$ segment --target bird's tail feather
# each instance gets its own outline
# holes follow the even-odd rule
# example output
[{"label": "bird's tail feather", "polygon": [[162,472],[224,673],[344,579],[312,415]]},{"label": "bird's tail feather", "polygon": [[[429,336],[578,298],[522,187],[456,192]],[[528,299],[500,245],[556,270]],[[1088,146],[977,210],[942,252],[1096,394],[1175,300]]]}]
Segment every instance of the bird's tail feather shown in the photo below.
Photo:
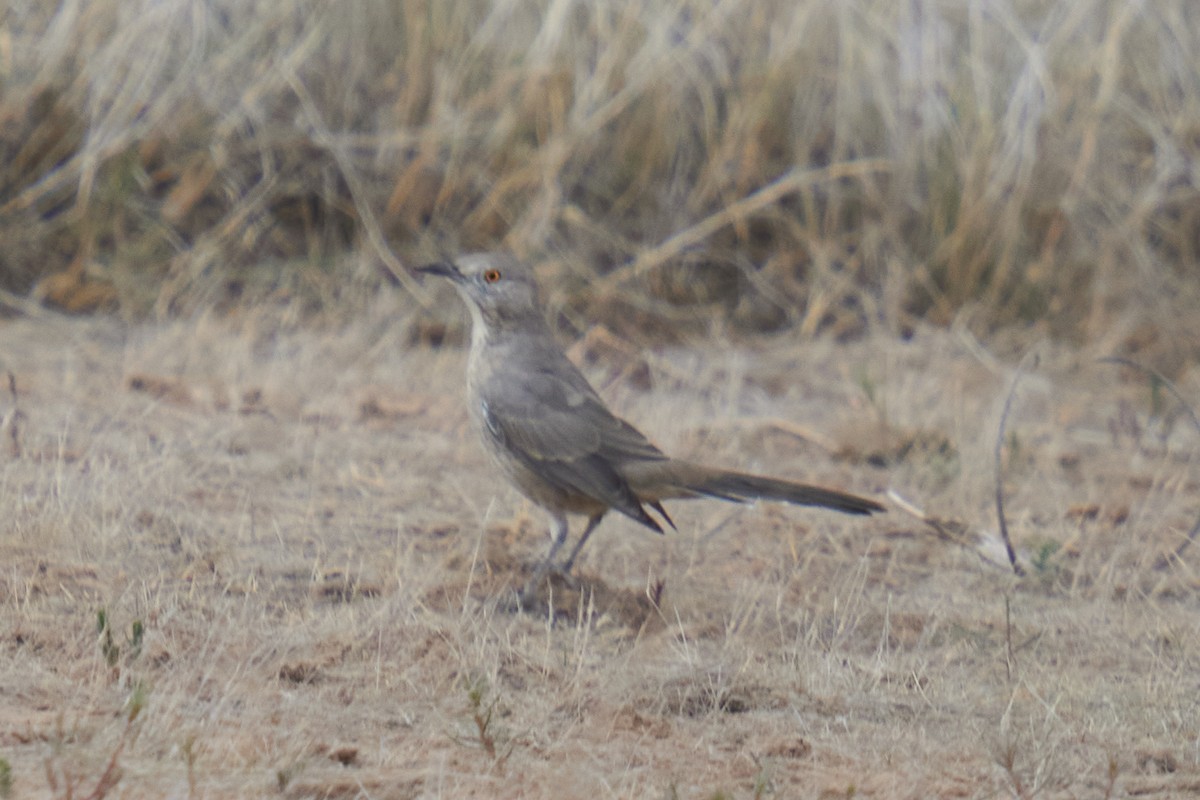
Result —
[{"label": "bird's tail feather", "polygon": [[802,483],[739,472],[710,468],[675,460],[662,465],[656,480],[644,482],[643,487],[655,483],[654,499],[703,496],[738,502],[746,502],[758,499],[787,502],[791,504],[822,507],[850,514],[865,515],[885,510],[882,505],[871,499],[839,491]]}]

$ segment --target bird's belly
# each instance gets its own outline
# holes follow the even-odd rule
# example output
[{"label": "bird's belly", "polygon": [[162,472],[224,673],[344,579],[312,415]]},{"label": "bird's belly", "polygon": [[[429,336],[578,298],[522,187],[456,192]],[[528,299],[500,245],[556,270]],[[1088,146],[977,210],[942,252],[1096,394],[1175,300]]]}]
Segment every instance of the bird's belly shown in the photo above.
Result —
[{"label": "bird's belly", "polygon": [[[580,514],[591,516],[605,510],[607,506],[584,494],[557,486],[543,475],[512,454],[505,446],[488,433],[481,420],[476,419],[477,428],[489,458],[498,469],[519,492],[540,507],[554,512]],[[554,470],[554,462],[548,461],[538,465],[543,470]]]}]

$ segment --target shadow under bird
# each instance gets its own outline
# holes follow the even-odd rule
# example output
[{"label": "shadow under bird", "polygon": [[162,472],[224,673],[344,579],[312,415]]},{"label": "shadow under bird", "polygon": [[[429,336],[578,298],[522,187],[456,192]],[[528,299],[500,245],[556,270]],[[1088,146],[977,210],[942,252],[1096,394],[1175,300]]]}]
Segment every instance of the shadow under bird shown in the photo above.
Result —
[{"label": "shadow under bird", "polygon": [[492,460],[519,491],[549,513],[554,537],[547,556],[535,571],[526,589],[536,589],[569,537],[568,513],[587,516],[587,526],[560,569],[567,575],[584,545],[608,511],[614,510],[661,534],[664,530],[648,509],[675,528],[661,502],[668,499],[705,497],[740,502],[762,499],[831,509],[848,514],[867,515],[885,508],[871,499],[807,484],[710,467],[668,457],[630,424],[615,416],[555,341],[541,311],[535,282],[528,266],[507,253],[492,252],[471,254],[418,268],[416,272],[444,277],[453,283],[471,311],[472,330],[467,372],[467,400],[470,414]]}]

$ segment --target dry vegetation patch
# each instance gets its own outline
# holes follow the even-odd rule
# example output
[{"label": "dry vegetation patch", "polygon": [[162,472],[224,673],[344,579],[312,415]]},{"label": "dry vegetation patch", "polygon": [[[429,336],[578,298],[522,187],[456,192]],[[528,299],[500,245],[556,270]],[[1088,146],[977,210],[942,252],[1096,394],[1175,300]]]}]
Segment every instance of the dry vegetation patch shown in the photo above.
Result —
[{"label": "dry vegetation patch", "polygon": [[[610,519],[580,564],[580,577],[531,614],[510,611],[511,594],[544,550],[544,523],[495,478],[464,422],[459,350],[404,350],[405,325],[380,326],[392,310],[380,304],[363,323],[321,334],[275,328],[266,314],[240,326],[203,320],[138,328],[91,320],[9,321],[0,326],[0,349],[17,391],[2,400],[6,419],[21,411],[0,465],[0,500],[7,512],[0,541],[0,757],[10,770],[13,796],[213,796],[586,796],[604,788],[617,796],[1180,796],[1200,785],[1194,551],[1155,569],[1195,520],[1197,433],[1185,425],[1163,427],[1147,383],[1050,348],[1015,403],[1005,472],[1014,540],[1032,573],[1022,579],[980,557],[974,540],[948,541],[899,511],[868,522],[777,506],[675,503],[679,532],[662,538]],[[662,352],[645,354],[647,385],[613,383],[607,398],[672,451],[878,492],[891,487],[974,533],[992,527],[990,439],[1010,374],[965,339],[924,331],[915,341],[719,350]],[[883,463],[857,454],[843,433],[865,425],[949,442],[949,448],[911,448]],[[363,414],[364,399],[418,385],[421,413]],[[590,369],[599,377],[622,363],[603,358]],[[1119,420],[1137,420],[1142,437],[1130,438]]]},{"label": "dry vegetation patch", "polygon": [[[1174,393],[1196,404],[1199,332],[1200,17],[1189,0],[976,3],[788,0],[633,2],[59,2],[12,0],[0,19],[0,797],[1176,797],[1200,792],[1200,630],[1196,622],[1200,434]],[[662,538],[608,519],[572,581],[555,581],[529,614],[512,610],[512,594],[545,548],[545,523],[496,478],[469,432],[462,397],[461,317],[406,277],[402,264],[500,243],[535,262],[555,327],[580,334],[572,352],[611,404],[673,453],[897,498],[893,513],[866,521],[776,506],[678,502],[670,511],[680,530]],[[1001,448],[1001,484],[1023,578],[1008,570],[994,530],[996,429],[1022,354],[1042,356],[1018,383]],[[1161,374],[1096,359],[1127,354]],[[404,286],[382,291],[381,257]]]},{"label": "dry vegetation patch", "polygon": [[1013,323],[1037,325],[1055,335],[1147,352],[1172,377],[1196,354],[1200,219],[1195,164],[1200,153],[1200,84],[1191,54],[1200,50],[1200,26],[1188,0],[991,3],[781,0],[563,3],[461,1],[334,5],[301,0],[151,4],[25,1],[8,3],[0,43],[0,286],[78,311],[115,307],[131,317],[270,302],[306,316],[322,310],[345,318],[380,286],[376,262],[389,242],[404,262],[505,243],[553,278],[552,307],[578,329],[583,306],[612,325],[668,337],[718,321],[744,332],[789,329],[852,338],[873,327],[908,332],[916,319],[965,323],[978,333]]}]

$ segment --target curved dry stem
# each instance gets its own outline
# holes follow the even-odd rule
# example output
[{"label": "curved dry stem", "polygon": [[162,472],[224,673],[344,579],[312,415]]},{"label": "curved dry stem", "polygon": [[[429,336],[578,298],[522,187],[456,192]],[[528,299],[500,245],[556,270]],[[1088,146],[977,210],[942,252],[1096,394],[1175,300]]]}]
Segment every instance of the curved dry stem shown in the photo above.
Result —
[{"label": "curved dry stem", "polygon": [[999,423],[994,447],[995,467],[995,496],[999,533],[1004,544],[1009,561],[1016,575],[1021,576],[1025,574],[1024,570],[1018,563],[1011,541],[1004,512],[1004,503],[1002,465],[1002,454],[1004,437],[1007,421],[1018,384],[1026,371],[1037,367],[1039,357],[1031,350],[1018,365],[1007,396]]}]

